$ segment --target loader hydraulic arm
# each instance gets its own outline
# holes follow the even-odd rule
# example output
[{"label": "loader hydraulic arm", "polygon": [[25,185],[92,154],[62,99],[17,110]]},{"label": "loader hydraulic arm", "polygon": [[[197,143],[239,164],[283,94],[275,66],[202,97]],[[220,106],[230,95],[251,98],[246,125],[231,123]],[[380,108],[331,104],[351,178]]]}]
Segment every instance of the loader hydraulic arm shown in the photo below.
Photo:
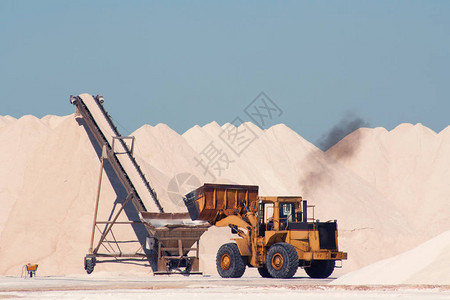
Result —
[{"label": "loader hydraulic arm", "polygon": [[251,228],[251,225],[245,221],[243,219],[240,215],[232,215],[230,216],[229,216],[216,222],[214,225],[218,227],[226,227],[232,225],[234,225],[241,228],[247,229]]}]

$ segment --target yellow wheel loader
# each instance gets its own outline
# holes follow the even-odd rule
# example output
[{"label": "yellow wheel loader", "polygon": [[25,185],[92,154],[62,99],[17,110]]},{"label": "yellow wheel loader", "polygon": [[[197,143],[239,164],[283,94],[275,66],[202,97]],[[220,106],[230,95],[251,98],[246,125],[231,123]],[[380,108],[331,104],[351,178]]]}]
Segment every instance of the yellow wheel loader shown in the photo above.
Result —
[{"label": "yellow wheel loader", "polygon": [[239,278],[244,274],[246,266],[258,268],[260,275],[267,278],[292,278],[300,265],[311,278],[326,278],[331,275],[335,267],[335,262],[347,259],[347,253],[338,250],[337,229],[337,221],[320,222],[308,217],[308,203],[300,197],[285,196],[263,197],[258,197],[258,186],[214,184],[204,184],[203,186],[191,192],[185,196],[184,200],[192,220],[202,220],[219,227],[230,227],[232,232],[238,235],[234,242],[222,245],[218,251],[216,259],[217,270],[222,278]]}]

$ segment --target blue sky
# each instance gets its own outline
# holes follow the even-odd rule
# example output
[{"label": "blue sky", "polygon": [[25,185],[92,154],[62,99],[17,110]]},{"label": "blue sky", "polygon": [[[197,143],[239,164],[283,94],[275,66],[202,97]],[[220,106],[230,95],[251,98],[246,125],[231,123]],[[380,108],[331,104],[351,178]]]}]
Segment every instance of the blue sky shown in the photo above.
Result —
[{"label": "blue sky", "polygon": [[391,129],[403,122],[422,123],[438,132],[450,124],[450,1],[158,1],[15,1],[1,0],[0,5],[0,67],[1,115],[21,116],[31,114],[41,117],[48,114],[63,115],[73,113],[74,109],[69,103],[69,95],[87,92],[104,95],[106,109],[125,128],[132,132],[144,124],[166,123],[180,134],[196,124],[203,125],[214,120],[221,124],[232,121],[237,116],[249,121],[243,110],[262,90],[284,111],[274,122],[284,123],[316,145],[321,137],[349,113],[362,118],[373,127],[381,126]]}]

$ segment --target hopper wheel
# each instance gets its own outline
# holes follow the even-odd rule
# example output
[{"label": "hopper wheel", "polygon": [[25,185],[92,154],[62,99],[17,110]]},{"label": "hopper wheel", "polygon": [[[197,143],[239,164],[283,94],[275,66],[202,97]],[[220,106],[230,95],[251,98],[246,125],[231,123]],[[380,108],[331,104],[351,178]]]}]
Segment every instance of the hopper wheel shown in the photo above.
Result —
[{"label": "hopper wheel", "polygon": [[216,260],[216,264],[217,270],[219,274],[222,278],[239,278],[245,273],[246,263],[244,259],[241,255],[239,251],[238,246],[234,243],[229,243],[222,245],[219,249],[217,253]]},{"label": "hopper wheel", "polygon": [[91,274],[93,271],[96,264],[96,262],[95,257],[87,258],[89,257],[85,258],[85,265],[84,267],[87,273],[87,274]]},{"label": "hopper wheel", "polygon": [[269,273],[273,278],[290,278],[294,276],[298,268],[298,256],[296,251],[294,247],[287,243],[276,243],[269,248],[266,259],[266,266]]}]

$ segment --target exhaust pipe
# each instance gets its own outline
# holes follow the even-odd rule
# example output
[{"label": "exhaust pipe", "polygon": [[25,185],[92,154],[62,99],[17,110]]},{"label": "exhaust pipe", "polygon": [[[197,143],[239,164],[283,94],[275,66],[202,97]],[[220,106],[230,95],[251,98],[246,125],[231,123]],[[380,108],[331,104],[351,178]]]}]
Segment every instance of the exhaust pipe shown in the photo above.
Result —
[{"label": "exhaust pipe", "polygon": [[308,220],[307,213],[307,201],[305,200],[302,201],[303,205],[302,211],[303,217],[303,222],[305,222],[305,224]]}]

